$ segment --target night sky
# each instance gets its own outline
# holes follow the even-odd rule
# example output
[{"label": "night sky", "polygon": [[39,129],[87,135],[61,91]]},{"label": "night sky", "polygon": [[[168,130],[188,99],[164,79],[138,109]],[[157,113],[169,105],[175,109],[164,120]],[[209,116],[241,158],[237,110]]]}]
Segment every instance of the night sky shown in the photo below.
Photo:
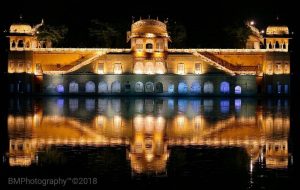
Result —
[{"label": "night sky", "polygon": [[[289,26],[291,31],[296,31],[297,29],[295,18],[298,11],[296,3],[288,0],[282,1],[260,1],[256,0],[235,2],[230,0],[223,1],[209,0],[203,1],[189,0],[185,0],[180,3],[174,3],[154,0],[148,1],[124,1],[120,2],[112,0],[103,1],[97,0],[54,0],[36,1],[29,0],[25,1],[7,1],[5,6],[0,7],[0,29],[8,28],[11,23],[19,21],[19,16],[22,15],[24,20],[32,24],[38,23],[43,18],[45,22],[52,25],[57,24],[63,24],[69,26],[69,31],[72,35],[70,37],[80,40],[85,40],[82,37],[87,35],[87,29],[91,19],[95,18],[102,21],[119,23],[128,27],[123,30],[129,30],[133,15],[136,19],[149,17],[154,18],[158,17],[161,20],[168,18],[170,22],[175,21],[181,23],[186,27],[189,47],[201,46],[202,39],[207,39],[212,43],[204,43],[209,46],[222,35],[220,31],[223,27],[239,20],[255,20],[257,28],[264,29],[268,24],[273,23],[278,16],[281,22]],[[124,33],[124,41],[126,31],[119,31]]]}]

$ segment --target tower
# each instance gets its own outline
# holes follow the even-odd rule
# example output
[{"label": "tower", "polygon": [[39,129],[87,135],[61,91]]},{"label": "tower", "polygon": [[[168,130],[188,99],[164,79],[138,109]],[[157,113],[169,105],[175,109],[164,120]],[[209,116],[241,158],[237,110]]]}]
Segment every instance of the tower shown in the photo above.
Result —
[{"label": "tower", "polygon": [[42,24],[43,26],[43,20],[41,23],[33,27],[32,27],[29,25],[24,23],[20,23],[12,24],[9,31],[10,33],[8,37],[9,37],[10,45],[10,50],[29,50],[32,48],[36,48],[40,47],[40,45],[37,39],[36,33],[37,35],[37,30]]},{"label": "tower", "polygon": [[134,62],[133,70],[135,74],[164,74],[166,71],[166,67],[165,60],[167,55],[168,45],[170,38],[168,34],[166,24],[158,20],[148,19],[140,20],[132,24],[131,31],[127,33],[127,41],[131,41],[131,49],[133,54]]},{"label": "tower", "polygon": [[266,48],[269,49],[279,49],[288,51],[289,41],[290,38],[289,31],[288,27],[284,25],[272,25],[267,27],[265,38],[266,44]]},{"label": "tower", "polygon": [[41,44],[38,39],[36,33],[37,35],[37,29],[41,26],[43,25],[43,19],[42,22],[36,26],[32,27],[28,24],[21,22],[13,24],[10,26],[8,38],[9,38],[10,50],[8,66],[8,73],[33,73],[32,62],[32,49],[41,47]]}]

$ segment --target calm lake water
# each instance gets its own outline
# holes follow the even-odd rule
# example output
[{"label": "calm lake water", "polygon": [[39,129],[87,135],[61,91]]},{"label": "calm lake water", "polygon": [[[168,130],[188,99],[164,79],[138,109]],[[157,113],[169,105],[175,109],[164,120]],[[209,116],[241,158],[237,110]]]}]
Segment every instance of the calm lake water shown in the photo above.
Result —
[{"label": "calm lake water", "polygon": [[41,188],[42,184],[32,184],[28,181],[22,185],[13,184],[12,179],[24,178],[32,180],[54,179],[59,178],[68,180],[66,187],[95,188],[121,186],[125,188],[160,187],[171,189],[182,189],[189,186],[198,189],[287,189],[291,186],[294,177],[292,172],[293,166],[293,149],[290,144],[290,103],[288,99],[265,99],[261,100],[244,98],[231,99],[203,98],[133,98],[124,97],[120,98],[60,97],[43,98],[12,98],[7,100],[7,106],[1,119],[1,140],[2,146],[1,183],[10,187],[30,188],[34,187]]}]

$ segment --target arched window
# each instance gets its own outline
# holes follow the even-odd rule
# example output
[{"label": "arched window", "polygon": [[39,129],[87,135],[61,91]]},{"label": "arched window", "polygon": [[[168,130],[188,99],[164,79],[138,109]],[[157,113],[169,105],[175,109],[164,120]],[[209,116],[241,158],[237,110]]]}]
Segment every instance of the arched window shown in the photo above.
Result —
[{"label": "arched window", "polygon": [[18,43],[18,48],[20,48],[24,47],[24,43],[23,40],[19,40]]},{"label": "arched window", "polygon": [[118,81],[114,81],[111,86],[112,93],[120,93],[121,91],[121,83]]},{"label": "arched window", "polygon": [[280,48],[279,42],[277,41],[276,41],[275,46],[276,50],[278,48]]},{"label": "arched window", "polygon": [[136,62],[134,66],[134,73],[137,74],[143,74],[144,72],[144,67],[142,62]]},{"label": "arched window", "polygon": [[99,81],[98,88],[98,93],[107,93],[108,91],[108,86],[106,82],[102,81],[100,83]]},{"label": "arched window", "polygon": [[60,84],[58,85],[57,85],[56,89],[58,93],[63,93],[64,91],[64,86]]},{"label": "arched window", "polygon": [[159,83],[156,83],[155,88],[155,92],[159,93],[163,93],[163,84],[161,82],[157,82]]},{"label": "arched window", "polygon": [[153,44],[151,43],[147,43],[146,45],[146,49],[149,50],[151,49],[152,50],[153,48]]},{"label": "arched window", "polygon": [[204,90],[203,88],[204,92],[205,93],[209,93],[207,94],[213,93],[214,89],[212,82],[205,82],[204,85]]},{"label": "arched window", "polygon": [[152,53],[153,51],[153,47],[154,49],[153,45],[154,43],[153,39],[147,39],[146,42],[146,52]]},{"label": "arched window", "polygon": [[283,49],[286,49],[286,44],[284,42],[283,47]]},{"label": "arched window", "polygon": [[16,47],[16,45],[15,41],[13,41],[11,47],[14,48]]},{"label": "arched window", "polygon": [[221,93],[226,93],[227,95],[230,91],[229,83],[225,81],[223,81],[220,86],[220,89]]},{"label": "arched window", "polygon": [[235,89],[235,94],[241,94],[242,90],[241,91],[241,86],[236,86]]},{"label": "arched window", "polygon": [[145,92],[151,93],[154,92],[154,84],[151,82],[146,82],[145,87]]},{"label": "arched window", "polygon": [[166,69],[165,70],[165,66],[163,62],[156,62],[156,64],[155,69],[157,74],[164,74]]},{"label": "arched window", "polygon": [[90,93],[96,92],[95,91],[95,83],[91,81],[88,81],[85,86],[85,92]]},{"label": "arched window", "polygon": [[191,92],[194,93],[201,93],[201,86],[199,82],[195,81],[192,83],[191,90]]},{"label": "arched window", "polygon": [[178,86],[178,93],[183,94],[187,93],[188,91],[188,85],[186,83],[182,82],[180,82]]},{"label": "arched window", "polygon": [[135,85],[135,92],[144,92],[144,86],[142,82],[137,82]]},{"label": "arched window", "polygon": [[168,93],[174,93],[175,85],[171,83],[172,84],[168,84]]},{"label": "arched window", "polygon": [[155,69],[154,64],[153,62],[147,62],[145,63],[144,72],[146,74],[154,74],[155,73]]},{"label": "arched window", "polygon": [[69,84],[69,93],[78,93],[78,83],[77,83],[73,81]]},{"label": "arched window", "polygon": [[269,49],[272,49],[273,48],[271,42],[270,42],[268,46],[269,46]]}]

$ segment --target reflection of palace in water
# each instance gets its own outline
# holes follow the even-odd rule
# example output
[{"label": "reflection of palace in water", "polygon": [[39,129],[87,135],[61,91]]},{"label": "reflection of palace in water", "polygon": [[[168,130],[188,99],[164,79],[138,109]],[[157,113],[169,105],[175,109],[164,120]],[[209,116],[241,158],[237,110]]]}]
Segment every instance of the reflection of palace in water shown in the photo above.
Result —
[{"label": "reflection of palace in water", "polygon": [[39,161],[37,153],[47,147],[60,145],[79,146],[126,146],[128,151],[126,156],[130,161],[132,169],[135,173],[162,173],[166,172],[167,161],[172,147],[177,146],[239,147],[244,148],[251,159],[251,163],[260,162],[264,163],[267,168],[287,168],[289,159],[288,146],[288,137],[290,122],[288,100],[273,100],[266,103],[264,107],[259,106],[255,100],[247,99],[170,99],[166,98],[132,99],[126,99],[90,98],[86,99],[70,98],[53,98],[41,103],[28,103],[33,109],[25,112],[29,114],[16,113],[14,110],[27,101],[21,103],[17,101],[11,101],[10,110],[8,118],[9,150],[8,154],[10,166],[29,166]]}]

